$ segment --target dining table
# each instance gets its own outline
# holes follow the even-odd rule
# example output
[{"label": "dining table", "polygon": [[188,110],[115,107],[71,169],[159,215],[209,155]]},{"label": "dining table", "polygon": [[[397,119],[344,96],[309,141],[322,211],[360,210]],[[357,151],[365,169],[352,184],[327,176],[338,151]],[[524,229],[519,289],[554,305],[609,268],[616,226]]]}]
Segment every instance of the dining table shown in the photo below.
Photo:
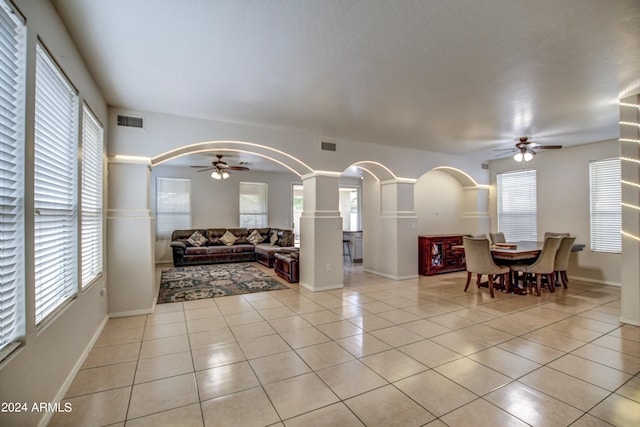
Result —
[{"label": "dining table", "polygon": [[[503,244],[491,245],[490,251],[491,249],[492,258],[497,261],[518,261],[535,260],[539,255],[544,245],[544,242],[534,241],[519,241]],[[572,252],[582,251],[586,245],[582,244],[574,244],[571,249]],[[455,250],[464,250],[464,245],[457,245],[452,247]]]}]

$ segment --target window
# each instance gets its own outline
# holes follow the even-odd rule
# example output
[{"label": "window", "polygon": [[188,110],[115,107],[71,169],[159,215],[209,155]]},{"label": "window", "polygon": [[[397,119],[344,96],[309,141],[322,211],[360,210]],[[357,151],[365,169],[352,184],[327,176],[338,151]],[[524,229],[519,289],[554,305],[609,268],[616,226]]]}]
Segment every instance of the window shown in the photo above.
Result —
[{"label": "window", "polygon": [[190,191],[191,183],[190,179],[157,177],[156,184],[156,240],[169,239],[173,230],[187,230],[191,228],[191,214]]},{"label": "window", "polygon": [[239,209],[240,217],[239,226],[245,228],[259,228],[268,226],[267,207],[267,183],[257,183],[241,182],[239,185]]},{"label": "window", "polygon": [[81,199],[81,287],[85,287],[102,274],[103,222],[103,196],[102,192],[103,186],[103,128],[85,104],[83,110],[82,137],[82,166]]},{"label": "window", "polygon": [[590,206],[591,250],[601,252],[620,253],[622,249],[621,227],[622,219],[621,196],[621,162],[619,158],[589,162],[590,173]]},{"label": "window", "polygon": [[530,170],[498,174],[497,178],[498,194],[498,230],[504,233],[506,242],[527,241],[537,241],[537,221],[536,170]]},{"label": "window", "polygon": [[35,309],[36,325],[40,323],[77,292],[77,161],[78,152],[77,135],[78,95],[39,42],[36,47],[35,117],[34,206],[35,211],[34,230],[35,248],[34,252],[35,264]]},{"label": "window", "polygon": [[343,231],[360,231],[359,224],[360,223],[359,216],[359,189],[355,187],[339,187],[339,209],[342,217],[343,225]]},{"label": "window", "polygon": [[303,185],[297,184],[293,184],[292,191],[292,212],[293,224],[294,240],[296,245],[299,245],[300,241],[300,220],[303,210]]},{"label": "window", "polygon": [[18,341],[24,334],[24,212],[23,207],[24,179],[23,175],[24,161],[23,155],[24,143],[24,89],[23,85],[25,72],[25,25],[4,1],[0,1],[0,88],[0,361],[20,345]]}]

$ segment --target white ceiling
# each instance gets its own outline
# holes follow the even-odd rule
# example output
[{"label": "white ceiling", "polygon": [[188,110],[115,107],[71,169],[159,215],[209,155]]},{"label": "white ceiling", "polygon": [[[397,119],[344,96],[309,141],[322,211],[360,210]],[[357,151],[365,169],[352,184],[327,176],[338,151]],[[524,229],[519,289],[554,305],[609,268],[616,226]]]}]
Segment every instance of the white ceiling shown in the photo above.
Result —
[{"label": "white ceiling", "polygon": [[618,98],[640,92],[640,0],[255,0],[52,0],[103,92],[109,105],[130,109],[318,132],[325,139],[348,139],[419,148],[455,154],[511,146],[519,136],[528,135],[540,143],[571,145],[618,138]]}]

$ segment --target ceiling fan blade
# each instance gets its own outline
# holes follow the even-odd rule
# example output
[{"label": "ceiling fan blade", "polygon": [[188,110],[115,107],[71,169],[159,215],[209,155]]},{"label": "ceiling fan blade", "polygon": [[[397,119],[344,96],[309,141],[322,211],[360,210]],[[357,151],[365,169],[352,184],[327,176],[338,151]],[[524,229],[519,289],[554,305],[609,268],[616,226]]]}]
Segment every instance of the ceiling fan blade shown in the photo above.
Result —
[{"label": "ceiling fan blade", "polygon": [[564,146],[560,145],[538,145],[533,148],[537,149],[560,149]]},{"label": "ceiling fan blade", "polygon": [[238,171],[246,171],[250,170],[249,168],[241,166],[228,166],[224,169]]},{"label": "ceiling fan blade", "polygon": [[205,167],[205,168],[195,171],[198,172],[203,172],[213,170],[217,168],[213,167]]}]

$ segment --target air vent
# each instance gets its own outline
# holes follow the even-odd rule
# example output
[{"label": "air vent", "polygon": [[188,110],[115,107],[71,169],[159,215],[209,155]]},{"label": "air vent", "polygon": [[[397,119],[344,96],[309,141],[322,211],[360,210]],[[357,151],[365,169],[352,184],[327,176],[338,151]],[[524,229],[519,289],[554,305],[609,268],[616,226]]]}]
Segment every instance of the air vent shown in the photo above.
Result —
[{"label": "air vent", "polygon": [[328,151],[336,151],[336,145],[335,143],[325,142],[321,142],[321,150]]},{"label": "air vent", "polygon": [[489,169],[489,167],[488,163],[482,163],[481,165],[482,169],[486,169],[485,170]]},{"label": "air vent", "polygon": [[121,115],[117,115],[117,125],[120,126],[138,128],[142,128],[144,127],[143,123],[143,119],[144,118],[140,117]]}]

